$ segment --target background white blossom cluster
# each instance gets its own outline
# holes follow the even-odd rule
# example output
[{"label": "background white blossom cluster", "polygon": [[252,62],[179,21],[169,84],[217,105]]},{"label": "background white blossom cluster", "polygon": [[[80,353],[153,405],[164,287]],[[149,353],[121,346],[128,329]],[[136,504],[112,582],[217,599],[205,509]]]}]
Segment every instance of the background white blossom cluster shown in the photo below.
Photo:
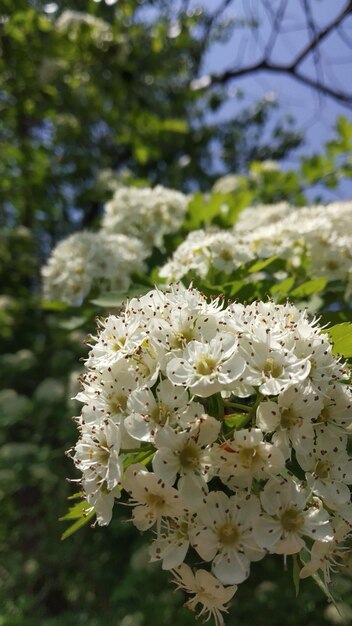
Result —
[{"label": "background white blossom cluster", "polygon": [[223,625],[223,614],[238,585],[250,575],[251,563],[264,558],[266,554],[299,555],[302,578],[322,569],[326,582],[343,557],[352,522],[349,485],[352,481],[351,459],[347,458],[347,426],[351,423],[352,403],[348,368],[333,354],[328,335],[305,313],[289,303],[258,302],[248,305],[233,303],[225,307],[220,299],[208,300],[198,290],[175,285],[166,292],[155,290],[127,302],[120,315],[111,315],[100,321],[97,337],[93,338],[78,399],[83,405],[81,415],[76,418],[81,436],[70,454],[82,475],[81,482],[89,507],[94,507],[99,525],[109,524],[115,500],[120,497],[131,506],[131,521],[141,531],[151,530],[150,558],[173,572],[175,585],[189,594],[188,607],[194,609],[200,604],[200,613]]},{"label": "background white blossom cluster", "polygon": [[146,267],[144,261],[147,256],[147,252],[140,240],[120,234],[111,235],[101,232],[93,232],[83,231],[74,234],[63,240],[56,246],[46,265],[42,268],[43,288],[43,295],[45,299],[62,301],[74,306],[79,306],[87,295],[95,288],[100,291],[103,287],[107,291],[115,289],[124,290],[129,287],[132,273],[145,271]]},{"label": "background white blossom cluster", "polygon": [[146,187],[142,188],[120,186],[115,192],[112,199],[106,203],[102,226],[103,230],[110,233],[121,233],[142,239],[146,246],[162,248],[165,235],[177,232],[183,224],[189,200],[187,196],[178,191],[158,185],[153,188]]},{"label": "background white blossom cluster", "polygon": [[338,280],[347,281],[346,294],[350,295],[352,280],[352,201],[347,201],[301,208],[293,207],[285,203],[249,207],[242,212],[232,231],[199,230],[190,233],[183,243],[177,248],[172,257],[161,269],[160,276],[172,280],[178,280],[192,271],[203,279],[211,269],[215,269],[230,274],[243,263],[253,259],[264,259],[276,256],[286,261],[288,272],[303,267],[309,278],[323,277],[331,281]]},{"label": "background white blossom cluster", "polygon": [[79,306],[93,289],[99,292],[117,290],[127,290],[131,283],[131,274],[145,272],[147,268],[144,262],[151,254],[153,246],[162,248],[165,235],[175,233],[181,226],[185,218],[188,200],[184,194],[158,185],[154,188],[139,188],[120,186],[115,192],[111,201],[106,204],[101,230],[97,232],[89,231],[78,232],[61,241],[53,250],[47,263],[42,267],[43,293],[44,299],[61,301],[73,306]]}]

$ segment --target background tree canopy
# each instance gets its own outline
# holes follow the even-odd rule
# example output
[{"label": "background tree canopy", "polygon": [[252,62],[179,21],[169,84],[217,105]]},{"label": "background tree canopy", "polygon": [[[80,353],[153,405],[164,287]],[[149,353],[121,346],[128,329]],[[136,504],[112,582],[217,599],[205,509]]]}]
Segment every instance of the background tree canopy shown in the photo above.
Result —
[{"label": "background tree canopy", "polygon": [[[261,58],[253,65],[236,64],[227,72],[202,75],[203,65],[213,46],[230,41],[236,28],[247,29],[251,35],[261,32],[250,13],[241,23],[227,14],[233,4],[227,0],[199,11],[188,2],[120,0],[116,3],[82,0],[54,3],[25,0],[2,0],[0,11],[0,224],[0,272],[2,291],[0,299],[1,375],[0,408],[0,543],[2,555],[0,570],[0,626],[69,626],[73,623],[100,626],[107,621],[116,626],[144,626],[180,623],[193,625],[193,617],[180,612],[182,597],[165,589],[166,574],[147,565],[146,544],[126,521],[128,514],[124,509],[107,530],[86,528],[61,544],[58,517],[65,514],[70,489],[64,479],[73,472],[63,453],[75,440],[75,429],[69,418],[79,409],[70,399],[77,391],[77,375],[85,332],[77,315],[69,315],[59,303],[41,306],[40,267],[54,245],[65,236],[82,228],[98,228],[103,206],[119,183],[138,186],[160,184],[186,192],[208,192],[221,174],[237,174],[236,207],[287,200],[303,206],[308,190],[319,200],[327,188],[337,190],[341,181],[351,176],[352,129],[346,117],[336,122],[335,135],[321,154],[303,157],[296,170],[265,167],[263,161],[286,159],[297,146],[304,146],[302,131],[275,101],[265,98],[225,118],[218,114],[229,99],[228,84],[242,75],[263,71],[287,73],[350,108],[351,94],[332,83],[321,81],[319,47],[331,32],[344,32],[352,3],[344,3],[325,29],[316,29],[310,8],[317,0],[295,1],[304,12],[309,41],[291,63],[278,65],[270,56],[283,22],[286,3],[260,2],[269,12],[272,26]],[[289,584],[281,586],[281,579],[292,575],[282,571],[282,562],[274,559],[267,565],[257,564],[252,584],[239,592],[232,618],[247,624],[300,624],[304,618],[316,626],[340,619],[314,584],[305,583],[298,603]],[[223,198],[216,197],[208,205],[200,193],[195,196],[188,217],[188,230],[213,222]],[[305,79],[300,63],[311,54],[315,54],[317,76]],[[339,581],[339,593],[347,595],[349,582]],[[88,309],[92,325],[96,310]],[[175,248],[179,241],[177,237],[169,243]]]}]

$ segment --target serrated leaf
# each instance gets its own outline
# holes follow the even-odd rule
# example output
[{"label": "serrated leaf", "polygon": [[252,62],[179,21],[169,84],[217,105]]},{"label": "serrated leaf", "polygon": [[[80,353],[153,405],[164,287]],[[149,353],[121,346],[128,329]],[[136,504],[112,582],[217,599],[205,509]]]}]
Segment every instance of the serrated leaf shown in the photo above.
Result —
[{"label": "serrated leaf", "polygon": [[248,270],[249,273],[253,273],[258,272],[264,269],[276,260],[278,259],[278,255],[276,255],[269,258],[255,262]]},{"label": "serrated leaf", "polygon": [[85,516],[79,519],[73,524],[67,528],[61,536],[61,540],[64,540],[71,536],[90,521],[95,514],[95,510],[94,509],[91,511]]},{"label": "serrated leaf", "polygon": [[[68,512],[63,516],[59,518],[59,521],[68,521],[75,520],[73,524],[72,524],[65,530],[61,536],[61,540],[64,540],[69,537],[76,532],[85,525],[91,520],[95,513],[94,508],[90,507],[84,499],[76,504],[72,507],[70,507]],[[70,499],[82,496],[81,494],[74,494]]]},{"label": "serrated leaf", "polygon": [[306,282],[302,284],[289,293],[293,297],[300,299],[310,296],[317,293],[321,291],[325,288],[328,281],[324,278],[316,278],[318,279],[313,279]]},{"label": "serrated leaf", "polygon": [[333,354],[339,354],[347,358],[352,356],[352,323],[348,322],[343,322],[345,323],[338,324],[329,328],[324,331],[328,333],[334,345],[332,350]]}]

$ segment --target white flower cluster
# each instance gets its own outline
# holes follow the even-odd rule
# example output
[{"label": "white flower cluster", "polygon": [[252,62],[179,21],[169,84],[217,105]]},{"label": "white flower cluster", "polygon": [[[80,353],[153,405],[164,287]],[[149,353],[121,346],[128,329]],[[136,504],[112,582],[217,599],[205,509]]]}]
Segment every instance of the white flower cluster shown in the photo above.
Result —
[{"label": "white flower cluster", "polygon": [[[352,482],[351,460],[347,455],[347,426],[351,422],[352,395],[347,383],[350,372],[333,354],[328,336],[295,305],[257,302],[250,305],[235,303],[225,307],[219,299],[208,301],[198,290],[177,285],[164,292],[156,290],[129,301],[120,316],[111,315],[102,321],[88,357],[82,390],[77,397],[84,405],[78,423],[81,438],[71,452],[76,467],[83,473],[81,482],[90,507],[94,507],[99,525],[109,524],[116,497],[127,498],[132,508],[131,522],[141,531],[152,530],[151,561],[161,561],[163,569],[172,570],[177,587],[191,594],[187,605],[193,610],[200,604],[200,614],[214,619],[217,626],[224,624],[222,615],[237,586],[249,576],[251,563],[269,554],[302,555],[302,577],[321,569],[328,581],[350,532],[352,521],[349,486]],[[194,571],[184,562],[193,552],[197,565]]]},{"label": "white flower cluster", "polygon": [[163,266],[159,272],[160,277],[165,278],[170,282],[181,279],[190,272],[202,278],[206,278],[212,269],[230,274],[242,265],[254,259],[255,255],[246,241],[231,231],[209,230],[208,231],[200,229],[189,233],[184,242],[181,243],[174,253],[171,259]]},{"label": "white flower cluster", "polygon": [[289,271],[302,267],[309,278],[324,277],[331,281],[336,280],[347,281],[347,295],[352,291],[352,202],[331,203],[330,205],[299,208],[291,207],[285,203],[247,208],[241,214],[232,231],[212,231],[200,230],[191,232],[185,240],[176,250],[171,260],[162,267],[159,275],[170,281],[180,279],[191,271],[204,279],[212,269],[223,271],[228,275],[242,264],[252,259],[262,259],[277,256],[285,260]]},{"label": "white flower cluster", "polygon": [[[234,228],[234,232],[243,236],[253,252],[260,258],[265,258],[276,255],[287,260],[291,267],[301,267],[304,263],[307,274],[311,277],[324,277],[330,280],[345,280],[352,281],[352,201],[330,203],[326,206],[320,205],[309,207],[297,208],[281,205],[251,208],[245,210]],[[255,227],[256,211],[258,216],[257,223],[260,227]]]},{"label": "white flower cluster", "polygon": [[84,231],[73,234],[59,243],[53,251],[46,265],[42,268],[43,288],[43,294],[46,299],[57,299],[73,306],[79,306],[94,287],[100,290],[103,285],[106,290],[126,290],[130,284],[132,272],[143,272],[145,268],[144,260],[147,255],[142,243],[137,239],[123,235],[111,235],[101,232],[90,232]]},{"label": "white flower cluster", "polygon": [[103,230],[110,233],[122,233],[126,235],[137,237],[143,240],[144,244],[150,247],[162,247],[165,235],[175,233],[181,226],[184,220],[188,204],[188,197],[179,192],[159,185],[153,188],[120,187],[116,190],[112,199],[106,203],[102,226]]}]

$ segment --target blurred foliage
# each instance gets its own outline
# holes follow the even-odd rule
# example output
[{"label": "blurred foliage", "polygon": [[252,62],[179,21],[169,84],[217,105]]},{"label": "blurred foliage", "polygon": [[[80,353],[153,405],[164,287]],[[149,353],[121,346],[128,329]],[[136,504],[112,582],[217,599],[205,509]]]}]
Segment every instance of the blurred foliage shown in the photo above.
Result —
[{"label": "blurred foliage", "polygon": [[[79,358],[84,355],[81,319],[57,302],[40,308],[38,272],[41,262],[57,239],[80,227],[95,226],[103,203],[120,178],[137,184],[158,182],[186,190],[207,190],[217,177],[212,153],[215,142],[223,169],[239,173],[237,189],[231,200],[231,216],[251,202],[274,202],[285,198],[302,205],[307,186],[319,184],[335,187],[343,176],[349,176],[351,167],[345,157],[351,146],[351,128],[342,118],[335,141],[328,144],[326,154],[304,160],[299,172],[283,172],[265,167],[260,160],[281,158],[301,141],[290,120],[284,118],[264,144],[262,138],[275,104],[264,100],[235,119],[222,123],[209,121],[209,110],[216,114],[227,97],[221,87],[207,94],[191,85],[209,46],[197,34],[207,14],[179,14],[180,31],[176,37],[173,1],[120,0],[114,7],[88,0],[60,1],[57,13],[45,12],[50,3],[33,0],[2,0],[0,10],[0,133],[2,148],[0,167],[0,283],[0,333],[2,352],[0,359],[0,504],[0,626],[70,626],[74,623],[89,626],[162,626],[180,623],[187,626],[194,623],[193,616],[181,610],[182,595],[172,593],[166,583],[170,576],[147,564],[145,543],[127,521],[129,512],[122,508],[107,530],[86,528],[61,544],[58,517],[64,515],[72,489],[64,479],[74,471],[62,452],[75,442],[76,430],[69,417],[79,410],[71,399],[78,390]],[[304,619],[312,626],[328,624],[339,616],[330,614],[323,595],[313,584],[304,582],[298,603],[291,585],[281,583],[286,576],[281,559],[273,559],[264,567],[257,563],[252,579],[240,589],[230,618],[258,626],[299,625]],[[187,229],[219,220],[219,207],[230,199],[219,192],[208,203],[201,194],[195,196],[188,218]],[[88,307],[82,317],[92,329],[95,309]],[[342,578],[336,583],[341,593],[348,593],[347,583]],[[226,37],[228,32],[218,27],[216,37]],[[178,243],[174,237],[170,249]]]}]

